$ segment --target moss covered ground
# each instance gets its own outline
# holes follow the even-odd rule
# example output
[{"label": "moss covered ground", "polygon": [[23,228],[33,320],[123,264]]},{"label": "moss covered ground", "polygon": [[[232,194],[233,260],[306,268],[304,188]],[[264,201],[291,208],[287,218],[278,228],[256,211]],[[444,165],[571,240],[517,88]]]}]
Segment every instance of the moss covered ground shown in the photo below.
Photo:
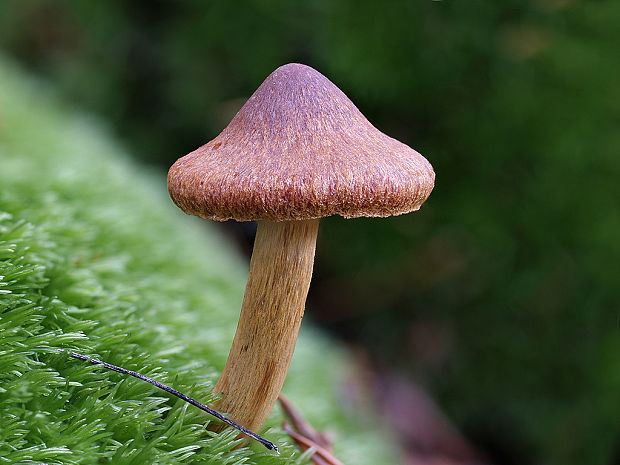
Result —
[{"label": "moss covered ground", "polygon": [[[225,361],[238,317],[247,266],[212,224],[182,215],[167,197],[164,174],[132,163],[101,123],[64,105],[46,85],[28,78],[5,60],[0,58],[0,463],[88,464],[93,463],[135,464],[211,463],[226,464],[308,463],[307,459],[281,431],[282,412],[276,408],[262,433],[280,446],[282,454],[276,457],[256,443],[232,450],[236,435],[231,430],[218,435],[206,432],[209,416],[145,383],[55,353],[55,348],[71,349],[146,374],[187,393],[208,404],[215,398],[210,392]],[[284,391],[316,427],[334,433],[336,454],[345,464],[395,463],[395,452],[369,412],[348,403],[343,393],[350,363],[344,352],[305,324]]]}]

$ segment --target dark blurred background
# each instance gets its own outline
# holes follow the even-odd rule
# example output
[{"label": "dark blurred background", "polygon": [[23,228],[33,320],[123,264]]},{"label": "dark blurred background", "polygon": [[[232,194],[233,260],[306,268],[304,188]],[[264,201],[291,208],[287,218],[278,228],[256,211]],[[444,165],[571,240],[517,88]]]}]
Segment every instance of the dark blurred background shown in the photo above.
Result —
[{"label": "dark blurred background", "polygon": [[[620,3],[616,0],[458,0],[154,1],[6,0],[0,3],[0,47],[4,52],[55,85],[70,103],[99,115],[142,161],[164,170],[178,158],[216,136],[267,75],[285,62],[300,62],[313,66],[339,86],[379,129],[417,149],[429,159],[437,172],[436,189],[420,212],[384,220],[323,220],[308,313],[314,321],[352,346],[363,362],[380,410],[387,415],[412,464],[486,463],[509,464],[620,464],[620,156]],[[227,232],[239,238],[240,247],[249,253],[252,227]]]}]

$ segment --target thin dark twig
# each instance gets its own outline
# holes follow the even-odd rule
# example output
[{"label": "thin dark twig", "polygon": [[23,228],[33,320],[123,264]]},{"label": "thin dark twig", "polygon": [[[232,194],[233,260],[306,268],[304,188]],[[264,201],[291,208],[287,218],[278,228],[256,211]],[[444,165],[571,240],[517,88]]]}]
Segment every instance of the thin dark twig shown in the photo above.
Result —
[{"label": "thin dark twig", "polygon": [[194,406],[206,412],[251,438],[259,442],[269,450],[273,450],[279,454],[278,447],[273,443],[265,439],[248,429],[224,416],[220,413],[212,409],[190,397],[151,378],[134,371],[129,370],[83,355],[62,349],[56,349],[60,353],[65,353],[73,358],[90,363],[94,365],[100,365],[107,369],[123,374],[132,376],[141,380],[145,381]]}]

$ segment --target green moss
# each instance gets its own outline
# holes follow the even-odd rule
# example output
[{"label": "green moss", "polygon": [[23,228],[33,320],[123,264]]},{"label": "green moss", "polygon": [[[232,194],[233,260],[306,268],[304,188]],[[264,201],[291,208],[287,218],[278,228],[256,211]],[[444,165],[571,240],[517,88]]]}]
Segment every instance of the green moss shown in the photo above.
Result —
[{"label": "green moss", "polygon": [[[214,399],[211,390],[224,363],[233,336],[247,268],[210,223],[186,217],[173,206],[167,196],[164,176],[131,163],[100,124],[63,106],[44,86],[28,79],[0,59],[0,325],[0,463],[88,464],[106,461],[117,464],[219,463],[223,464],[304,463],[308,461],[280,430],[281,412],[276,408],[262,434],[279,444],[282,454],[279,458],[255,444],[231,451],[236,435],[232,430],[218,435],[204,431],[210,417],[147,384],[54,353],[52,347],[70,348],[158,379],[209,404]],[[346,355],[324,338],[304,326],[285,391],[316,426],[335,433],[335,454],[346,463],[388,463],[396,461],[388,440],[375,428],[369,413],[355,413],[339,395],[347,369]]]}]

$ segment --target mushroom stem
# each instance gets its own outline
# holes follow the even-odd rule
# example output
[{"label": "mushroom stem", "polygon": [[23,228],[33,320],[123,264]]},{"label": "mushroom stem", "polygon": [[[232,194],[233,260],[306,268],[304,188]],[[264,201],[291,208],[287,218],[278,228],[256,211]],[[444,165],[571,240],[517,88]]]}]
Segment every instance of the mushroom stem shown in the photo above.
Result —
[{"label": "mushroom stem", "polygon": [[281,391],[294,350],[312,274],[319,219],[276,222],[264,220],[259,222],[240,318],[230,353],[222,375],[213,392],[222,393],[222,397],[214,407],[228,413],[231,419],[252,430],[259,430],[267,419]]}]

